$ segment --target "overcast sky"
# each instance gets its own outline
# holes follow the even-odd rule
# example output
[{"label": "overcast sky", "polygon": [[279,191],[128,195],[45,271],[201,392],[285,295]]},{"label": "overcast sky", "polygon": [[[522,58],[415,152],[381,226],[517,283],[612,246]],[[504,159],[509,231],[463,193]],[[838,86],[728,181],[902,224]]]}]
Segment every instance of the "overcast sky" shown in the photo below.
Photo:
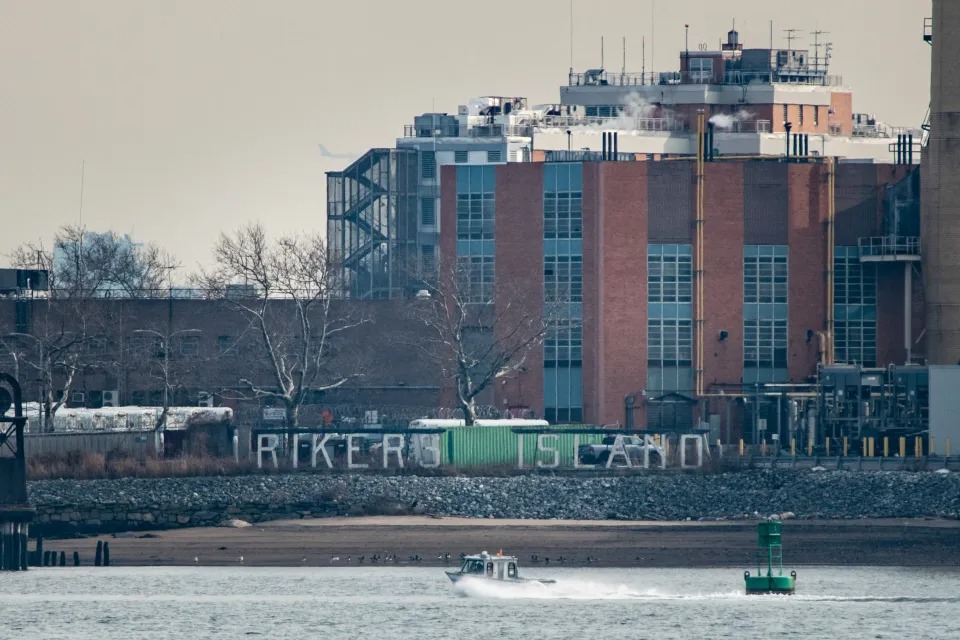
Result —
[{"label": "overcast sky", "polygon": [[[325,227],[325,171],[344,168],[349,160],[322,156],[318,143],[334,154],[359,154],[373,146],[390,146],[415,114],[432,110],[453,112],[471,96],[520,94],[534,103],[558,102],[570,61],[569,6],[566,0],[485,0],[475,3],[428,0],[0,0],[0,197],[4,219],[0,255],[27,239],[49,238],[56,226],[80,221],[81,162],[85,164],[82,222],[92,229],[130,233],[139,241],[154,240],[174,252],[188,270],[204,260],[217,233],[259,219],[275,234]],[[627,71],[641,68],[641,40],[646,37],[647,70],[676,70],[687,22],[691,49],[703,41],[715,47],[735,19],[745,47],[768,46],[772,19],[776,45],[785,45],[783,29],[798,29],[798,46],[812,43],[811,30],[822,29],[833,44],[832,69],[854,90],[854,108],[893,124],[920,126],[929,101],[930,48],[922,40],[922,21],[931,12],[929,0],[808,0],[801,2],[758,0],[575,0],[574,67],[599,67],[601,35],[606,39],[606,67],[620,69],[622,37],[627,37]]]}]

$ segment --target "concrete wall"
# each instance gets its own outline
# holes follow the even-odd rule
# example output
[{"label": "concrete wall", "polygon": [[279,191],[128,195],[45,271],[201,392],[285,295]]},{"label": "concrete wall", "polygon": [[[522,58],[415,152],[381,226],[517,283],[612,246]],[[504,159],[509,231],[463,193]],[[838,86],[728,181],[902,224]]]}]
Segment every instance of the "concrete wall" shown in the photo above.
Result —
[{"label": "concrete wall", "polygon": [[926,295],[927,356],[931,364],[956,364],[960,359],[960,232],[960,90],[960,40],[956,36],[960,27],[960,4],[954,0],[933,0],[933,15],[930,138],[923,157],[921,205],[924,291]]}]

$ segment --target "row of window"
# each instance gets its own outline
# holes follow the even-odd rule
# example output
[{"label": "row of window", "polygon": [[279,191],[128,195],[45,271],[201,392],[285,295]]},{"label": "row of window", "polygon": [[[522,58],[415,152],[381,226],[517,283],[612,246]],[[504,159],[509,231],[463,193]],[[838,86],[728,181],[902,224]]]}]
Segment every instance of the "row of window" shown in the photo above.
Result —
[{"label": "row of window", "polygon": [[[814,127],[819,126],[820,116],[820,111],[821,107],[816,105],[812,105],[813,123]],[[799,126],[803,126],[805,118],[805,112],[807,105],[799,104],[798,107],[798,122]],[[788,109],[788,104],[782,104],[782,122],[789,122]]]},{"label": "row of window", "polygon": [[544,294],[546,302],[571,302],[580,303],[583,299],[583,265],[581,256],[555,255],[544,255]]},{"label": "row of window", "polygon": [[[143,336],[137,335],[126,339],[126,351],[131,354],[138,355],[154,355],[158,357],[164,357],[164,339],[154,336]],[[172,341],[174,346],[167,355],[188,357],[200,355],[202,336],[189,335],[187,336],[176,336]],[[84,349],[88,355],[105,355],[109,353],[111,348],[107,339],[90,339],[84,343]],[[217,336],[218,355],[232,356],[237,354],[236,337],[232,336]]]}]

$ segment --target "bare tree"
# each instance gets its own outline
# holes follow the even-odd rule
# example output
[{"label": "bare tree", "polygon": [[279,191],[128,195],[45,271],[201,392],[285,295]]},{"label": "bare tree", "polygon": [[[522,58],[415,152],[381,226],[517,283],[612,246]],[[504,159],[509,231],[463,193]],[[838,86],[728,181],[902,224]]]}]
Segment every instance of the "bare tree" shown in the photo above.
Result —
[{"label": "bare tree", "polygon": [[33,371],[37,376],[43,423],[48,431],[52,428],[54,415],[67,401],[77,374],[86,368],[105,368],[110,366],[112,359],[108,348],[105,328],[111,324],[109,311],[87,299],[78,298],[61,300],[42,299],[32,300],[30,307],[30,333],[12,331],[10,326],[0,327],[0,340],[17,365],[20,373],[27,376],[26,371]]},{"label": "bare tree", "polygon": [[158,433],[164,430],[172,401],[177,391],[188,389],[198,382],[203,371],[202,363],[204,358],[200,348],[200,329],[184,328],[173,330],[168,327],[161,330],[149,328],[135,329],[127,348],[130,358],[140,376],[145,376],[162,385],[162,409],[156,420],[154,428]]},{"label": "bare tree", "polygon": [[531,350],[543,343],[549,331],[563,320],[560,314],[553,311],[554,306],[544,307],[541,296],[533,296],[521,286],[505,282],[494,287],[478,270],[483,268],[466,262],[441,266],[439,277],[418,279],[424,288],[407,307],[409,314],[427,327],[427,336],[417,338],[413,343],[454,387],[458,404],[464,415],[466,425],[473,425],[477,418],[477,398],[497,380],[514,375],[521,371]]},{"label": "bare tree", "polygon": [[169,270],[176,266],[172,256],[154,243],[138,244],[111,231],[100,233],[91,232],[79,225],[64,225],[55,234],[50,248],[43,242],[29,242],[21,245],[11,254],[11,261],[16,268],[37,268],[49,271],[51,297],[155,297],[164,287],[165,280],[169,283]]},{"label": "bare tree", "polygon": [[337,280],[343,272],[327,252],[324,238],[318,234],[301,234],[270,240],[261,225],[253,224],[230,234],[222,234],[214,247],[215,268],[198,276],[198,283],[208,294],[239,314],[246,321],[242,341],[256,340],[256,360],[249,363],[248,371],[238,371],[238,385],[252,398],[273,400],[285,406],[287,427],[298,427],[301,406],[315,393],[338,388],[361,374],[358,362],[347,353],[335,353],[336,344],[348,332],[366,322],[344,301],[333,301],[331,294],[339,290]]}]

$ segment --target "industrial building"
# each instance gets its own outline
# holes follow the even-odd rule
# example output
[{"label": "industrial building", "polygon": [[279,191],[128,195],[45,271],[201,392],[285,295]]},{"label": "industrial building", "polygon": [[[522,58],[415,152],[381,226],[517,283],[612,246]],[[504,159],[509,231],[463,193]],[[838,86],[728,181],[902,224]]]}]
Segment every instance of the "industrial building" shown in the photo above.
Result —
[{"label": "industrial building", "polygon": [[540,352],[528,359],[527,371],[501,384],[492,400],[497,406],[530,407],[553,422],[625,423],[653,428],[712,423],[724,440],[741,435],[789,410],[779,396],[806,392],[813,404],[819,364],[840,363],[868,367],[910,363],[922,357],[922,326],[912,318],[922,307],[912,301],[917,290],[919,187],[916,167],[883,164],[837,163],[831,158],[551,162],[443,168],[441,259],[456,260],[478,299],[495,295],[498,282],[522,282],[530,291],[527,313],[541,314],[545,304],[560,299],[575,321],[549,336]]},{"label": "industrial building", "polygon": [[[622,160],[694,157],[698,150],[697,115],[703,112],[713,128],[709,152],[717,156],[746,155],[809,155],[869,163],[918,164],[925,133],[921,127],[891,127],[870,114],[854,112],[853,94],[830,69],[830,45],[817,41],[812,50],[785,47],[747,48],[734,28],[717,51],[680,51],[677,70],[658,72],[614,72],[600,67],[576,73],[571,69],[557,104],[531,105],[522,97],[482,97],[460,106],[456,114],[425,113],[405,127],[394,148],[372,149],[341,171],[327,173],[327,221],[331,246],[345,263],[344,296],[363,299],[404,297],[417,289],[410,272],[430,272],[435,268],[442,217],[442,165],[498,165],[548,160],[617,158]],[[614,132],[616,148],[606,149],[605,143]]]}]

